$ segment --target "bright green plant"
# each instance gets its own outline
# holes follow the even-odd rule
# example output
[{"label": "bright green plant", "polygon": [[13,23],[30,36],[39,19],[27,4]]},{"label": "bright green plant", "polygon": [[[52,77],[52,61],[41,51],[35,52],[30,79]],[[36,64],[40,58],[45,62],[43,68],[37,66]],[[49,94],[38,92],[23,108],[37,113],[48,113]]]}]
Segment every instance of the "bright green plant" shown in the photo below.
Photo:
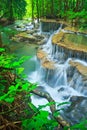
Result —
[{"label": "bright green plant", "polygon": [[32,129],[37,130],[52,130],[56,127],[58,126],[58,122],[54,121],[56,120],[50,119],[49,118],[49,112],[48,111],[40,110],[41,111],[37,111],[39,112],[34,115],[33,116],[31,119],[28,119],[24,120],[22,125],[24,130],[29,130],[27,129],[32,130],[34,130]]},{"label": "bright green plant", "polygon": [[[31,57],[23,57],[17,60],[16,61],[16,57],[14,60],[14,56],[9,55],[3,51],[5,51],[5,50],[4,48],[0,48],[1,55],[0,56],[0,71],[1,69],[0,77],[1,81],[0,79],[0,87],[1,85],[0,90],[1,90],[0,95],[0,101],[3,101],[1,100],[11,103],[14,101],[15,96],[17,92],[28,91],[28,92],[32,90],[32,89],[36,87],[37,86],[33,84],[32,86],[29,82],[25,81],[27,82],[23,81],[22,83],[21,79],[16,77],[14,80],[16,81],[11,83],[13,84],[12,85],[7,87],[9,88],[7,89],[8,91],[4,93],[4,91],[6,86],[6,82],[9,82],[5,80],[4,77],[4,76],[8,71],[14,75],[19,76],[23,75],[22,71],[23,73],[24,68],[20,67],[20,65],[26,60],[30,58]],[[5,53],[2,53],[3,52]]]},{"label": "bright green plant", "polygon": [[74,130],[87,130],[87,120],[85,120],[81,121],[81,122],[70,127],[65,127],[64,130],[69,130],[67,129]]}]

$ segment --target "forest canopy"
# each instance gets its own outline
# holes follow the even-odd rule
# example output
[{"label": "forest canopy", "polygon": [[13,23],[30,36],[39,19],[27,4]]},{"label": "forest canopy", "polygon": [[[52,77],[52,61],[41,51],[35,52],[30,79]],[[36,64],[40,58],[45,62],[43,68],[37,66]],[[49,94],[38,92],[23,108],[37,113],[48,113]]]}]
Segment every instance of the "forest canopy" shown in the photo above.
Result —
[{"label": "forest canopy", "polygon": [[70,20],[73,19],[82,19],[87,20],[87,0],[61,0],[63,1],[59,0],[0,0],[0,18],[5,17],[12,20],[13,19],[20,19],[25,17],[29,18],[32,17],[32,19],[36,18],[40,19],[38,18],[43,18],[45,17],[50,18],[54,18],[56,19],[61,18],[65,20],[70,19]]}]

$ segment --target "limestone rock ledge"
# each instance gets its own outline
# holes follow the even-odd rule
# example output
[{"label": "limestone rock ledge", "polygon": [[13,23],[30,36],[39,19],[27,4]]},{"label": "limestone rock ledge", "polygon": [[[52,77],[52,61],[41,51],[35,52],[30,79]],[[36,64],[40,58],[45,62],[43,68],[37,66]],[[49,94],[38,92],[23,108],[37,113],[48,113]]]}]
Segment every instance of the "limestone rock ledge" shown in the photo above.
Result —
[{"label": "limestone rock ledge", "polygon": [[[77,45],[77,43],[76,45],[73,41],[69,41],[66,37],[68,33],[69,34],[70,33],[63,32],[59,32],[61,33],[55,34],[52,38],[52,43],[57,45],[65,49],[73,51],[77,53],[81,53],[80,54],[82,53],[82,55],[87,55],[87,45],[82,44],[82,43]],[[72,34],[70,34],[70,35],[71,35]]]},{"label": "limestone rock ledge", "polygon": [[[34,31],[35,30],[33,30],[26,32],[22,32],[18,34],[13,37],[12,38],[13,41],[20,42],[26,42],[32,44],[39,44],[37,45],[44,44],[46,42],[45,37],[44,35],[35,34]],[[33,31],[33,35],[32,33]]]},{"label": "limestone rock ledge", "polygon": [[37,54],[37,58],[41,60],[42,60],[46,59],[47,55],[47,53],[42,50],[38,50]]},{"label": "limestone rock ledge", "polygon": [[37,54],[37,58],[41,61],[41,63],[44,68],[52,70],[55,69],[55,63],[54,62],[49,60],[47,57],[47,53],[46,52],[42,50],[38,50]]},{"label": "limestone rock ledge", "polygon": [[77,62],[70,60],[69,64],[77,69],[79,73],[83,76],[87,78],[87,66],[84,65],[78,62]]},{"label": "limestone rock ledge", "polygon": [[87,29],[82,30],[75,27],[68,27],[70,26],[64,28],[65,31],[71,31],[75,33],[80,33],[87,34]]}]

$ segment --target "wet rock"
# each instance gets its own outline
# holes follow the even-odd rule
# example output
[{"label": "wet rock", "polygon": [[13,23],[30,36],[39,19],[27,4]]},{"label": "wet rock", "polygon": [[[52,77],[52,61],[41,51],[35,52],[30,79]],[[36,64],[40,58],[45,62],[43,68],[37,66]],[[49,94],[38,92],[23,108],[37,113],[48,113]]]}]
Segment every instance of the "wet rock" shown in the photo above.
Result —
[{"label": "wet rock", "polygon": [[75,71],[74,72],[74,73],[72,77],[71,79],[70,77],[69,84],[70,88],[71,87],[80,93],[84,95],[86,95],[87,93],[87,82],[83,80],[83,79],[82,75],[79,74],[77,70]]},{"label": "wet rock", "polygon": [[36,43],[39,45],[41,45],[45,43],[46,42],[44,38],[43,40],[41,40],[38,42]]},{"label": "wet rock", "polygon": [[67,69],[67,75],[68,81],[72,78],[75,72],[75,68],[73,66],[69,66]]},{"label": "wet rock", "polygon": [[[79,44],[76,44],[77,42],[74,41],[76,40],[71,40],[73,39],[69,36],[71,35],[72,37],[76,38],[75,37],[77,38],[77,34],[75,35],[74,33],[75,36],[72,36],[74,34],[71,34],[64,32],[59,32],[61,33],[55,34],[52,38],[52,43],[57,45],[58,47],[59,48],[60,48],[59,52],[61,52],[62,49],[63,51],[63,52],[67,57],[68,58],[69,57],[74,58],[85,59],[83,60],[87,61],[87,47],[85,42],[83,45],[83,41],[81,42],[81,41],[80,39],[80,41],[78,39],[78,43]],[[86,41],[87,37],[84,37],[84,39],[82,35],[80,38],[82,37],[86,43]]]},{"label": "wet rock", "polygon": [[69,118],[69,122],[72,124],[79,123],[81,120],[86,119],[87,119],[87,113],[86,115],[87,111],[87,97],[79,96],[72,96],[70,100],[71,104],[71,105],[67,107],[64,111],[65,118],[68,120]]},{"label": "wet rock", "polygon": [[45,60],[42,64],[43,67],[47,69],[53,69],[51,70],[55,69],[55,63],[53,61]]},{"label": "wet rock", "polygon": [[58,93],[59,92],[66,90],[62,87],[58,89]]},{"label": "wet rock", "polygon": [[27,41],[28,39],[29,43],[33,43],[34,41],[34,44],[37,40],[34,36],[26,34],[27,33],[21,33],[15,36],[18,38],[20,38],[20,41]]},{"label": "wet rock", "polygon": [[17,42],[21,41],[22,42],[26,42],[31,44],[31,43],[35,44],[33,43],[38,44],[40,45],[45,43],[46,41],[46,39],[44,35],[40,35],[34,32],[38,31],[35,29],[33,30],[28,30],[27,32],[23,32],[18,34],[13,37],[12,36],[12,40]]},{"label": "wet rock", "polygon": [[71,31],[75,33],[79,33],[78,32],[82,34],[83,32],[83,34],[87,34],[87,29],[85,30],[86,29],[82,30],[80,29],[79,31],[79,28],[73,27],[67,27],[65,28],[64,29],[64,30]]},{"label": "wet rock", "polygon": [[26,31],[27,34],[31,34],[31,36],[34,32],[35,34],[35,30],[30,30]]},{"label": "wet rock", "polygon": [[42,50],[38,50],[37,55],[38,59],[42,60],[46,59],[47,55],[47,53]]},{"label": "wet rock", "polygon": [[87,66],[84,65],[78,62],[70,61],[70,63],[69,61],[70,65],[76,68],[82,76],[87,77]]},{"label": "wet rock", "polygon": [[65,97],[64,95],[62,99],[65,100],[69,98],[71,96],[69,95],[65,95]]},{"label": "wet rock", "polygon": [[36,33],[32,35],[41,40],[45,38],[44,35],[40,35]]},{"label": "wet rock", "polygon": [[55,69],[55,62],[51,61],[47,59],[47,53],[42,50],[38,50],[37,55],[38,58],[41,62],[42,66],[46,69],[53,69],[51,70]]},{"label": "wet rock", "polygon": [[[14,37],[12,37],[12,40],[17,42],[21,41],[22,42],[26,42],[31,44],[32,43],[38,44],[36,43],[38,43],[38,39],[32,35],[24,33],[21,33],[19,34]],[[41,41],[40,45],[42,43]]]},{"label": "wet rock", "polygon": [[41,19],[41,27],[43,32],[52,32],[56,30],[57,30],[60,25],[56,20],[53,20]]},{"label": "wet rock", "polygon": [[62,41],[62,40],[64,36],[64,32],[60,32],[60,33],[54,35],[52,39],[52,43],[56,44]]}]

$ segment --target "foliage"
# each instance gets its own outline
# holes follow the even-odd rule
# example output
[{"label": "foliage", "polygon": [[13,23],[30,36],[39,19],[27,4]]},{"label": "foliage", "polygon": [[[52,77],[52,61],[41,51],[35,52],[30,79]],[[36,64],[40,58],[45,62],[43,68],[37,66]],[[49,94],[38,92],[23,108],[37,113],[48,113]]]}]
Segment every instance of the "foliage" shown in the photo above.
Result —
[{"label": "foliage", "polygon": [[11,20],[16,19],[21,19],[24,15],[26,11],[26,1],[24,0],[0,0],[0,4],[1,10],[0,11],[0,15],[7,18]]},{"label": "foliage", "polygon": [[[30,58],[31,57],[23,57],[17,60],[16,57],[14,60],[14,56],[9,55],[6,53],[4,48],[0,48],[0,71],[1,69],[0,74],[0,107],[3,103],[7,103],[13,107],[12,109],[14,109],[14,106],[12,105],[15,101],[19,94],[22,94],[24,91],[28,93],[27,96],[30,96],[30,94],[29,94],[32,90],[36,88],[37,85],[36,84],[32,84],[28,82],[25,80],[21,79],[21,77],[18,77],[23,75],[23,72],[24,68],[21,68],[21,64],[26,60]],[[46,106],[41,107],[38,109],[37,109],[34,107],[31,106],[33,106],[32,103],[28,102],[30,108],[31,107],[33,111],[34,111],[34,113],[31,118],[24,118],[22,119],[23,125],[22,123],[23,129],[28,129],[32,130],[32,127],[36,129],[36,130],[40,129],[44,128],[42,129],[47,129],[51,130],[55,128],[58,124],[54,119],[48,119],[49,117],[49,112],[41,110],[43,109],[40,109]],[[10,114],[9,110],[5,110],[2,112],[1,110],[0,112],[4,114],[3,115],[7,112],[9,112],[9,113],[8,117]],[[27,115],[31,114],[30,113],[28,110]],[[48,104],[45,106],[50,105],[52,104]],[[10,85],[9,83],[9,79],[10,81]],[[9,78],[9,75],[10,77],[11,75],[10,79]],[[5,75],[9,74],[8,75],[8,76]],[[11,79],[12,78],[13,76],[13,79]],[[5,78],[6,77],[8,78]],[[21,121],[21,118],[20,119]],[[26,125],[27,124],[29,125]]]},{"label": "foliage", "polygon": [[[11,75],[20,75],[24,73],[22,73],[24,69],[25,68],[21,68],[20,65],[26,60],[30,58],[31,57],[23,57],[19,59],[21,60],[17,59],[19,60],[14,59],[14,56],[10,55],[7,55],[7,53],[2,53],[0,56],[0,67],[1,71],[0,76],[1,80],[0,81],[1,89],[0,87],[1,92],[0,94],[1,98],[0,96],[0,101],[3,101],[1,100],[11,103],[14,101],[14,98],[17,92],[26,91],[30,91],[33,89],[29,88],[30,85],[31,87],[31,84],[27,82],[21,82],[21,80],[15,79],[14,78],[15,82],[15,83],[13,82],[11,86],[8,86],[8,91],[4,93],[2,92],[4,92],[6,88],[6,84],[4,83],[9,82],[3,79],[6,73],[8,73],[8,74],[11,73]],[[4,52],[5,50],[4,48],[0,48],[0,52]],[[32,88],[36,87],[33,85],[32,85]],[[21,85],[21,89],[20,87]],[[9,70],[9,73],[8,72]]]},{"label": "foliage", "polygon": [[49,112],[48,111],[40,110],[37,114],[33,115],[34,116],[30,119],[27,119],[23,121],[23,129],[26,130],[29,128],[30,130],[34,129],[35,130],[45,129],[44,130],[48,129],[46,130],[53,130],[57,125],[58,127],[58,124],[55,120],[49,119],[48,120],[49,116]]},{"label": "foliage", "polygon": [[87,130],[87,120],[85,120],[81,121],[81,122],[70,127],[66,127],[65,126],[64,130],[68,130],[70,128],[70,130]]},{"label": "foliage", "polygon": [[[77,1],[79,0],[62,0],[64,1],[58,0],[9,0],[11,1],[7,0],[1,0],[0,3],[0,14],[1,18],[5,17],[6,18],[10,19],[10,20],[26,18],[26,17],[28,18],[32,18],[33,20],[37,18],[39,22],[39,18],[43,17],[46,18],[46,17],[49,18],[61,19],[61,18],[65,20],[70,20],[79,18],[77,19],[84,19],[86,22],[87,18],[87,2],[86,0],[82,1],[84,0]],[[80,20],[76,21],[78,22]]]}]

